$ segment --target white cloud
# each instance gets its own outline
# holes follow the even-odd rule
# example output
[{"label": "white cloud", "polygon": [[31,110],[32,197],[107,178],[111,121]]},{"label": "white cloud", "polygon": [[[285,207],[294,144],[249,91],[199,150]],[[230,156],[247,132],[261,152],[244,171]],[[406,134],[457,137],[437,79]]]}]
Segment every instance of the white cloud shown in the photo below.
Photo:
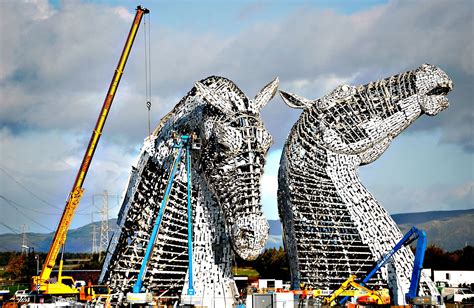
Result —
[{"label": "white cloud", "polygon": [[118,16],[126,21],[130,22],[133,21],[134,17],[134,14],[133,14],[126,9],[127,8],[122,7],[118,7],[114,9],[114,11]]},{"label": "white cloud", "polygon": [[[87,145],[83,138],[77,135],[66,136],[60,131],[51,131],[47,133],[30,132],[14,134],[5,129],[0,129],[1,152],[0,191],[2,195],[29,208],[40,209],[47,213],[54,213],[61,214],[59,209],[63,208],[71,188]],[[133,160],[138,155],[136,151],[128,152],[122,147],[103,141],[98,148],[87,177],[84,186],[86,192],[79,207],[79,211],[91,202],[92,196],[106,189],[112,194],[121,194],[126,184]],[[57,224],[58,216],[35,214],[38,220],[43,220],[53,227]],[[11,206],[1,201],[6,214],[2,217],[18,217],[19,213]],[[75,225],[81,225],[89,221],[90,217],[76,216]],[[32,231],[47,231],[37,225],[32,225]],[[114,212],[110,213],[112,218],[117,213],[118,209],[114,209]]]},{"label": "white cloud", "polygon": [[474,182],[468,182],[454,190],[452,194],[454,195],[456,199],[466,200],[467,201],[472,205],[474,202],[474,196],[473,192],[474,188]]},{"label": "white cloud", "polygon": [[393,214],[398,213],[421,212],[438,210],[471,209],[474,205],[474,196],[472,190],[473,185],[472,182],[464,183],[459,186],[455,186],[447,184],[438,185],[420,186],[416,187],[399,185],[389,187],[380,185],[371,191],[375,196],[388,211]]},{"label": "white cloud", "polygon": [[[454,80],[455,88],[450,98],[452,106],[435,118],[419,120],[409,131],[440,129],[443,141],[456,144],[471,152],[474,148],[472,96],[473,72],[473,1],[426,1],[416,2],[394,1],[388,4],[350,15],[308,8],[288,12],[287,16],[264,22],[248,22],[249,26],[224,37],[218,34],[184,32],[176,28],[162,27],[152,29],[153,94],[152,127],[191,88],[195,81],[214,74],[229,77],[251,97],[264,85],[277,76],[281,77],[281,88],[313,99],[325,94],[339,83],[366,83],[428,62],[441,66]],[[63,203],[100,108],[130,26],[132,12],[122,7],[110,7],[64,0],[56,11],[45,1],[28,1],[0,1],[0,27],[5,30],[0,37],[0,112],[1,160],[23,183],[54,203]],[[86,182],[91,191],[107,188],[115,193],[121,193],[137,148],[147,133],[144,82],[143,43],[139,34],[132,51],[94,163],[94,167]],[[274,149],[280,149],[299,113],[290,109],[277,97],[263,109],[263,118],[275,141]],[[276,177],[279,161],[279,154],[269,160],[263,182],[265,212],[275,211],[276,199]],[[27,203],[36,203],[5,176],[1,174],[2,189]],[[406,210],[399,204],[388,201],[390,209],[400,211]],[[429,189],[417,193],[423,201]],[[448,204],[431,201],[441,207]],[[153,28],[159,24],[152,21]]]},{"label": "white cloud", "polygon": [[349,84],[357,78],[357,74],[350,76],[345,77],[332,74],[327,75],[321,75],[314,78],[309,78],[297,79],[290,82],[283,82],[281,88],[286,88],[293,89],[294,93],[298,93],[299,96],[307,95],[311,95],[306,98],[311,99],[316,99],[323,95],[328,93],[333,90],[338,86],[342,84]]},{"label": "white cloud", "polygon": [[272,176],[264,174],[261,181],[262,211],[263,209],[264,214],[267,219],[278,219],[277,206],[277,202],[278,180],[278,176]]},{"label": "white cloud", "polygon": [[[307,8],[289,12],[287,17],[265,22],[255,22],[235,34],[224,37],[210,33],[191,33],[168,28],[152,29],[153,93],[165,98],[181,97],[190,89],[195,81],[212,74],[223,75],[232,79],[251,97],[277,74],[282,82],[281,88],[311,98],[317,98],[341,82],[366,83],[429,62],[439,65],[455,78],[455,90],[452,96],[453,106],[472,114],[470,85],[473,81],[472,40],[472,1],[459,1],[449,4],[444,1],[394,2],[350,15],[330,11]],[[1,89],[5,97],[1,102],[3,111],[0,121],[13,125],[30,125],[41,128],[58,128],[72,130],[89,121],[90,111],[102,101],[130,25],[131,12],[123,7],[103,7],[75,2],[64,2],[57,13],[48,8],[49,15],[42,13],[47,2],[39,2],[35,5],[20,3],[2,3],[2,25],[7,29],[23,29],[20,33],[12,31],[2,34]],[[470,118],[461,118],[458,113],[447,113],[424,125],[418,125],[414,129],[426,129],[436,126],[443,129],[446,142],[452,142],[472,148]],[[139,34],[127,67],[119,92],[128,84],[134,105],[139,109],[144,96],[143,45]],[[274,110],[265,120],[280,147],[287,134],[281,128],[289,129],[292,125],[280,126],[289,111],[279,100],[271,105]],[[143,132],[130,129],[128,135],[134,139]],[[167,109],[175,104],[177,100],[165,100]],[[63,113],[53,119],[48,115],[52,113]],[[34,19],[32,15],[42,15],[44,19]],[[167,112],[163,107],[156,118]],[[129,120],[124,113],[121,122]],[[293,114],[288,120],[297,119]]]},{"label": "white cloud", "polygon": [[54,14],[54,10],[52,8],[49,4],[47,0],[28,0],[24,1],[29,5],[33,5],[35,8],[31,17],[36,20],[42,20],[46,19],[50,17]]}]

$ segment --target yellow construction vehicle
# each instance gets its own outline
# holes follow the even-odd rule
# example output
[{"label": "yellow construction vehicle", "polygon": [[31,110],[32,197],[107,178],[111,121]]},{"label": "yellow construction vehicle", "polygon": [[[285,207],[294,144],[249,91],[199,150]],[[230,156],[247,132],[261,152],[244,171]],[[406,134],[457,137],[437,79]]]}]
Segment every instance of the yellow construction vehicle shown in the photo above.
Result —
[{"label": "yellow construction vehicle", "polygon": [[329,296],[324,298],[323,301],[324,304],[333,306],[337,304],[336,299],[341,296],[344,296],[360,298],[361,304],[367,303],[381,305],[390,304],[390,297],[388,289],[376,290],[371,290],[355,282],[356,276],[352,274],[346,281],[342,283],[340,287]]},{"label": "yellow construction vehicle", "polygon": [[104,300],[108,300],[110,297],[110,290],[108,286],[104,285],[85,285],[87,286],[82,286],[79,291],[79,301],[84,302],[91,302],[96,301],[101,299]]},{"label": "yellow construction vehicle", "polygon": [[108,114],[114,98],[137,32],[143,15],[149,13],[149,10],[138,6],[136,10],[136,14],[116,69],[111,82],[99,116],[94,129],[70,194],[63,212],[41,272],[39,276],[32,277],[32,281],[31,290],[38,294],[53,296],[71,297],[77,299],[79,292],[74,286],[74,279],[69,276],[62,276],[62,272],[63,258],[61,257],[57,282],[50,282],[50,276],[61,248],[64,253],[64,245],[69,227],[84,191],[82,187],[103,129]]},{"label": "yellow construction vehicle", "polygon": [[386,302],[389,303],[390,299],[388,295],[388,291],[385,291],[381,294],[377,294],[381,291],[372,291],[363,286],[393,257],[393,255],[401,248],[417,240],[417,244],[409,290],[405,295],[405,301],[410,304],[421,305],[427,304],[434,305],[440,304],[439,298],[431,296],[417,296],[419,289],[419,285],[421,274],[422,266],[426,249],[426,233],[413,226],[395,245],[392,249],[378,260],[376,264],[366,277],[359,283],[354,282],[355,276],[352,276],[342,284],[340,288],[334,292],[331,296],[326,299],[326,303],[333,303],[338,296],[346,296],[339,301],[339,305],[343,305],[350,296],[353,296],[348,288],[352,286],[357,290],[365,291],[368,295],[358,296],[359,301],[371,302],[369,304],[378,304]]}]

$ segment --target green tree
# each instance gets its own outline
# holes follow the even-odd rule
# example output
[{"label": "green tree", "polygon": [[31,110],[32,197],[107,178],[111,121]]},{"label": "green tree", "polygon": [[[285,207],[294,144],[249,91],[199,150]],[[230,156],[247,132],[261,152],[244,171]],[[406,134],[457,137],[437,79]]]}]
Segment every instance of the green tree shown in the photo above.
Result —
[{"label": "green tree", "polygon": [[261,278],[269,278],[280,279],[286,281],[290,280],[290,275],[288,259],[284,250],[281,246],[278,250],[275,248],[267,249],[253,262],[253,266],[259,273]]},{"label": "green tree", "polygon": [[99,254],[95,254],[91,255],[90,254],[85,256],[86,258],[87,256],[91,258],[91,260],[82,264],[81,268],[86,269],[92,270],[93,269],[102,269],[102,262],[99,261]]}]

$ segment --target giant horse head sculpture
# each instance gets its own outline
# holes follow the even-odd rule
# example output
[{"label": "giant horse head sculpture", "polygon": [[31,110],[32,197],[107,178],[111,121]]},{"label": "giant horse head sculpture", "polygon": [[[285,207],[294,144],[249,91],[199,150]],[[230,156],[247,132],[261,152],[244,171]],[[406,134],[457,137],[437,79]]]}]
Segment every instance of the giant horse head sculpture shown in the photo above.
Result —
[{"label": "giant horse head sculpture", "polygon": [[[278,79],[274,80],[266,86],[252,99],[247,98],[231,81],[221,77],[210,77],[197,83],[186,99],[191,100],[194,96],[203,103],[202,114],[199,122],[190,120],[186,126],[187,117],[181,118],[176,128],[177,131],[192,130],[202,139],[202,151],[197,162],[210,190],[221,207],[234,249],[242,258],[249,260],[255,259],[261,252],[266,242],[268,235],[268,224],[261,211],[260,196],[260,182],[265,161],[265,156],[272,143],[272,137],[265,128],[260,117],[260,111],[275,94],[278,86]],[[186,127],[194,123],[194,127]],[[190,113],[190,117],[196,116]]]},{"label": "giant horse head sculpture", "polygon": [[[315,100],[310,100],[296,95],[281,91],[282,98],[290,107],[304,109],[299,119],[293,127],[286,142],[280,163],[278,200],[280,217],[283,225],[285,246],[289,257],[293,284],[306,283],[314,288],[329,288],[334,290],[350,275],[370,270],[373,263],[391,249],[402,236],[397,226],[390,216],[361,183],[357,174],[357,167],[375,161],[387,148],[392,140],[423,114],[433,116],[449,106],[446,96],[452,89],[453,85],[446,73],[433,65],[425,64],[417,69],[359,86],[341,85],[327,95]],[[409,249],[403,249],[394,256],[394,261],[380,271],[380,276],[372,279],[371,283],[389,284],[400,304],[404,301],[403,291],[408,289],[413,256]],[[437,292],[434,284],[427,279],[422,279],[433,295]]]},{"label": "giant horse head sculpture", "polygon": [[341,85],[330,93],[316,100],[309,100],[300,96],[281,91],[281,96],[287,105],[293,108],[305,108],[305,114],[312,119],[317,130],[313,137],[323,146],[337,153],[357,155],[362,159],[361,164],[370,163],[383,153],[390,141],[412,123],[422,114],[433,116],[448,107],[449,103],[446,96],[452,89],[452,82],[445,72],[431,64],[425,64],[414,71],[410,71],[375,82],[360,86]]},{"label": "giant horse head sculpture", "polygon": [[272,143],[272,137],[265,128],[260,117],[260,110],[275,95],[278,84],[278,78],[265,87],[251,101],[236,88],[231,91],[224,87],[217,87],[216,81],[208,79],[196,84],[199,93],[208,104],[208,115],[200,126],[200,135],[204,139],[201,161],[202,170],[214,196],[221,206],[234,249],[242,258],[250,260],[254,259],[259,255],[265,244],[268,234],[268,224],[261,211],[260,196],[260,181],[263,171],[265,156]]},{"label": "giant horse head sculpture", "polygon": [[[261,211],[260,196],[260,182],[267,152],[272,143],[272,138],[263,125],[260,115],[261,110],[275,94],[278,86],[278,79],[273,80],[258,93],[254,99],[250,99],[231,81],[225,78],[213,76],[199,81],[161,121],[150,137],[146,139],[140,156],[133,169],[118,220],[119,228],[110,245],[101,276],[101,280],[108,283],[118,293],[126,293],[136,280],[136,272],[143,258],[144,247],[148,242],[153,223],[157,215],[175,154],[173,143],[176,135],[196,135],[201,141],[200,148],[192,151],[192,164],[193,246],[193,275],[197,295],[190,299],[194,305],[214,306],[231,305],[235,298],[236,290],[231,271],[232,249],[243,258],[249,260],[255,259],[263,249],[268,235],[268,224]],[[165,292],[169,295],[178,296],[185,287],[188,275],[186,199],[186,169],[182,161],[162,221],[149,266],[143,285],[156,293]]]}]

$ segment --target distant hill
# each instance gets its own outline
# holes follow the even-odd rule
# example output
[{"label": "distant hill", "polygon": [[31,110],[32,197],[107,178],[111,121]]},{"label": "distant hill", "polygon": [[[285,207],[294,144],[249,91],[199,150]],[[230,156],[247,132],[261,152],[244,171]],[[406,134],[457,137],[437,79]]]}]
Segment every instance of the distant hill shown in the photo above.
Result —
[{"label": "distant hill", "polygon": [[[428,240],[428,244],[434,244],[448,251],[460,249],[467,245],[474,245],[474,209],[468,210],[438,211],[415,213],[394,214],[392,217],[399,226],[403,233],[409,230],[412,226],[416,226],[426,231]],[[98,232],[100,229],[100,222],[95,222],[79,228],[70,230],[68,234],[68,239],[66,245],[66,252],[90,252],[92,245],[92,235],[93,224]],[[48,252],[54,233],[27,233],[28,242],[34,247],[35,251]],[[269,220],[269,238],[266,245],[267,248],[276,248],[283,246],[282,241],[282,232],[280,220]],[[21,237],[17,234],[0,234],[0,251],[20,251]],[[116,226],[116,219],[112,219],[108,222],[110,227]],[[97,233],[97,242],[101,236]]]},{"label": "distant hill", "polygon": [[474,214],[474,209],[467,210],[462,210],[440,211],[435,211],[425,212],[411,213],[395,214],[391,215],[395,222],[400,225],[403,224],[408,224],[415,225],[420,224],[431,221],[438,220],[445,220],[462,216],[466,215],[470,215]]},{"label": "distant hill", "polygon": [[[453,251],[462,248],[467,245],[474,246],[474,208],[467,210],[439,211],[395,214],[391,216],[398,225],[402,233],[406,233],[413,225],[427,232],[428,245],[434,244],[448,251]],[[280,220],[269,220],[270,231],[270,235],[266,245],[267,248],[277,248],[282,245],[282,230]]]},{"label": "distant hill", "polygon": [[[474,246],[474,213],[466,214],[446,219],[436,219],[415,224],[418,227],[426,231],[428,241],[428,245],[434,244],[448,251],[453,251],[462,248],[467,245]],[[398,224],[402,232],[406,232],[414,225],[410,223],[403,224]]]},{"label": "distant hill", "polygon": [[[78,228],[69,230],[66,245],[66,251],[71,253],[90,252],[92,247],[92,236],[93,226],[96,226],[97,235],[96,236],[98,244],[100,240],[100,228],[101,222],[94,222]],[[27,238],[29,245],[33,247],[36,252],[47,252],[50,247],[54,233],[27,233]],[[17,251],[21,250],[21,237],[17,234],[13,234],[0,234],[0,251]],[[115,226],[117,219],[109,219],[109,227]],[[113,234],[110,231],[109,237]]]}]

